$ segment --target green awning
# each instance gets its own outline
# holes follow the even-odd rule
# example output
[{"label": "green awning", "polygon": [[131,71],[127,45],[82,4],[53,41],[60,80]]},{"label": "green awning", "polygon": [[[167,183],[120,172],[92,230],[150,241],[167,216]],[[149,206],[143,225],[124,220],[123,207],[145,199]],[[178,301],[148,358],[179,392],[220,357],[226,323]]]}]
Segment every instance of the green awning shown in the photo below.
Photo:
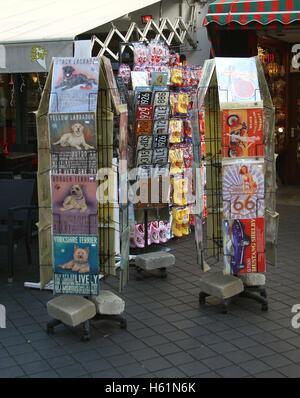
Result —
[{"label": "green awning", "polygon": [[208,12],[204,21],[204,26],[211,24],[221,27],[228,27],[233,29],[237,28],[254,29],[276,29],[300,27],[300,0],[216,0],[209,5]]}]

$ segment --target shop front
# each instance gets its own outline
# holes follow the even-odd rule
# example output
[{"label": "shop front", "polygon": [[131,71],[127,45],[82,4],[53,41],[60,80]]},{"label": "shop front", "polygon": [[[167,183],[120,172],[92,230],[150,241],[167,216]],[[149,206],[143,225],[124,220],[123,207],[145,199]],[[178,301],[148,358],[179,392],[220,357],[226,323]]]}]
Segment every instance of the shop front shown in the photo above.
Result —
[{"label": "shop front", "polygon": [[[120,0],[108,7],[105,1],[90,0],[83,11],[81,3],[75,4],[70,0],[66,0],[57,10],[57,2],[53,0],[40,7],[36,7],[36,1],[19,1],[15,2],[18,15],[11,9],[0,17],[1,28],[0,39],[0,168],[17,174],[21,171],[36,169],[36,159],[32,159],[32,154],[36,152],[37,139],[35,121],[35,116],[53,57],[107,56],[113,63],[114,70],[118,69],[120,42],[148,41],[155,37],[165,42],[172,47],[183,46],[188,58],[197,55],[197,40],[202,29],[200,21],[205,13],[196,2],[184,3],[182,1],[132,0],[127,4]],[[20,152],[21,152],[25,163],[20,164]],[[202,49],[201,57],[206,58],[206,52]]]},{"label": "shop front", "polygon": [[6,172],[9,171],[17,174],[23,171],[35,171],[37,168],[37,141],[35,113],[39,104],[52,58],[57,54],[64,56],[71,56],[73,53],[73,41],[65,41],[61,42],[57,41],[33,41],[28,43],[6,43],[2,45],[0,72],[0,146],[2,153],[1,170]]},{"label": "shop front", "polygon": [[224,57],[241,57],[258,56],[262,62],[276,112],[276,135],[277,173],[280,181],[284,184],[300,184],[300,65],[298,52],[300,48],[300,2],[295,0],[284,1],[280,0],[269,0],[265,1],[257,0],[217,0],[210,4],[204,24],[208,31],[212,45],[212,55]]},{"label": "shop front", "polygon": [[[103,109],[111,109],[110,96],[125,94],[121,105],[130,105],[127,91],[146,85],[145,91],[152,96],[153,110],[150,121],[151,131],[143,131],[142,125],[138,135],[146,135],[143,140],[139,139],[140,149],[139,167],[147,163],[148,169],[153,164],[159,178],[162,166],[168,165],[168,151],[169,115],[172,119],[172,154],[176,177],[175,190],[178,194],[173,203],[174,213],[186,220],[180,226],[184,233],[178,231],[179,237],[190,234],[190,211],[187,205],[194,202],[180,197],[181,190],[185,190],[187,183],[181,176],[186,167],[189,171],[189,185],[192,177],[191,169],[192,155],[191,128],[188,111],[191,104],[190,97],[196,89],[201,68],[181,65],[186,58],[190,59],[197,47],[195,37],[199,34],[190,29],[199,16],[195,4],[178,7],[181,1],[174,3],[170,0],[160,2],[153,0],[132,1],[127,5],[117,0],[114,9],[109,8],[104,14],[101,1],[91,0],[83,18],[81,7],[76,4],[68,9],[71,1],[66,0],[61,9],[61,14],[70,16],[63,25],[57,18],[55,0],[39,10],[34,8],[35,1],[28,1],[26,7],[20,2],[20,15],[24,15],[24,21],[31,10],[34,16],[25,28],[20,20],[12,14],[7,17],[9,24],[3,17],[3,30],[0,34],[0,98],[1,104],[0,149],[3,148],[5,164],[0,166],[0,170],[13,172],[17,180],[27,168],[19,156],[31,158],[28,168],[37,170],[38,193],[40,210],[38,223],[40,248],[40,286],[47,286],[53,275],[51,264],[51,206],[54,202],[54,197],[51,193],[49,169],[54,174],[75,175],[74,183],[82,180],[79,169],[86,170],[83,174],[92,174],[94,178],[98,170],[109,166],[116,169],[127,153],[127,146],[121,132],[128,136],[127,119],[116,105],[104,121],[96,115],[83,118],[86,126],[97,120],[99,142],[86,144],[98,149],[99,161],[92,170],[80,166],[77,147],[65,156],[69,169],[62,167],[63,151],[68,145],[61,145],[57,136],[50,149],[49,136],[65,133],[72,134],[73,120],[82,118],[79,112],[90,113],[90,109],[62,107],[64,95],[76,91],[70,102],[76,102],[90,90],[92,85],[84,82],[88,75],[91,81],[96,80],[89,71],[83,71],[74,63],[69,81],[64,69],[59,69],[60,76],[54,84],[56,60],[79,63],[92,59],[101,63],[98,75],[99,83],[105,75],[105,85],[93,94],[100,97]],[[121,226],[126,225],[127,203],[120,202],[120,216],[118,212],[119,205],[107,208],[99,206],[99,248],[103,274],[115,275],[125,260],[121,246],[130,240],[127,226],[123,237]],[[126,88],[120,72],[126,63],[126,52],[122,53],[122,46],[133,48],[136,43],[134,55],[138,58],[139,50],[148,55],[152,48],[152,56],[140,65],[136,62],[130,89]],[[166,243],[170,229],[169,207],[167,201],[167,222],[159,224],[157,217],[153,223],[149,214],[149,244]],[[59,228],[66,213],[64,209],[62,214],[55,213],[57,223],[52,229],[60,234],[83,234],[81,218],[72,221],[77,229],[72,231]],[[119,187],[127,187],[127,168],[120,176]],[[150,145],[151,158],[145,159],[143,145]],[[150,18],[141,26],[141,7]],[[148,221],[144,230],[144,246],[148,245]],[[140,114],[131,116],[141,120],[145,117],[143,109],[136,109]],[[88,232],[93,232],[89,218],[86,223]],[[175,168],[176,156],[180,156],[180,167]],[[79,106],[89,106],[90,96]],[[118,69],[119,74],[116,87],[114,74]],[[127,280],[125,276],[120,276],[122,287]],[[156,125],[155,137],[148,137]],[[118,192],[117,183],[114,187],[114,199]],[[161,51],[168,54],[162,62]],[[57,119],[56,113],[69,122]],[[53,184],[63,183],[64,176]],[[85,133],[89,136],[93,129],[86,129]],[[97,202],[91,210],[95,216]],[[84,146],[82,157],[88,156]],[[82,190],[91,191],[86,180],[87,186]],[[171,97],[174,101],[171,115]],[[1,177],[6,179],[7,174],[1,173]],[[15,26],[14,30],[9,31],[9,26]],[[31,282],[25,286],[35,287]],[[166,221],[162,214],[160,221]],[[189,25],[183,20],[191,20]],[[93,179],[93,189],[97,185]],[[68,219],[64,224],[70,226]],[[154,107],[158,107],[156,116]]]},{"label": "shop front", "polygon": [[[132,12],[158,2],[153,0],[133,1],[128,5],[119,1],[116,7],[107,7],[103,13],[103,1],[90,0],[83,17],[82,5],[66,0],[57,10],[57,2],[51,1],[40,7],[36,7],[36,1],[16,1],[15,8],[19,10],[16,16],[14,9],[10,9],[0,17],[1,26],[0,41],[0,170],[12,172],[16,175],[24,171],[37,171],[37,149],[36,114],[53,57],[91,56],[91,36],[97,33],[97,28],[114,20],[129,12]],[[88,33],[92,28],[94,33]]]}]

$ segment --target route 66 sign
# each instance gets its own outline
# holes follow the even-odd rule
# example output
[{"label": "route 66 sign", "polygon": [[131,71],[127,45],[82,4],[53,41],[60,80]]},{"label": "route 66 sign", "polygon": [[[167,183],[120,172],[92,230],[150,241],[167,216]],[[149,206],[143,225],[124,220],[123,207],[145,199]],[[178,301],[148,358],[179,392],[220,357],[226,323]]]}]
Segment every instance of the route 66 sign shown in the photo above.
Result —
[{"label": "route 66 sign", "polygon": [[147,165],[151,164],[152,156],[152,150],[139,150],[137,153],[137,166],[143,165]]},{"label": "route 66 sign", "polygon": [[155,120],[162,119],[167,119],[169,118],[170,108],[169,106],[156,106],[154,109],[154,118]]},{"label": "route 66 sign", "polygon": [[154,149],[153,152],[153,158],[152,163],[155,164],[166,164],[168,159],[168,149],[166,148],[161,148],[157,149]]},{"label": "route 66 sign", "polygon": [[154,138],[150,135],[140,135],[138,138],[137,146],[137,150],[147,149],[151,149],[152,147],[152,138]]},{"label": "route 66 sign", "polygon": [[154,139],[154,140],[153,144],[154,148],[167,148],[168,146],[168,135],[158,135],[153,137]]},{"label": "route 66 sign", "polygon": [[156,91],[154,94],[154,100],[153,105],[156,106],[167,106],[169,102],[169,91]]},{"label": "route 66 sign", "polygon": [[150,105],[146,105],[148,106],[139,106],[137,107],[136,118],[139,120],[151,120],[152,116],[152,106]]},{"label": "route 66 sign", "polygon": [[136,130],[136,134],[139,135],[144,135],[151,134],[152,130],[152,121],[150,120],[137,120]]},{"label": "route 66 sign", "polygon": [[150,91],[140,91],[137,96],[137,105],[150,105],[151,103],[152,96],[152,92]]},{"label": "route 66 sign", "polygon": [[154,135],[159,134],[168,134],[169,120],[157,120],[154,122],[153,133]]}]

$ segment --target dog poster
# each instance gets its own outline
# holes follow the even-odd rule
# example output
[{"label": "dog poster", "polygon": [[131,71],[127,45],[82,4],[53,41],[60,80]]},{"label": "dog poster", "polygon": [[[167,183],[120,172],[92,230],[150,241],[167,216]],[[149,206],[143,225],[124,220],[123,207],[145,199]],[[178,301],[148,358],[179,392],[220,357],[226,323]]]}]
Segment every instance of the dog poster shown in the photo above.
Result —
[{"label": "dog poster", "polygon": [[224,158],[249,157],[247,156],[258,157],[264,157],[264,139],[263,128],[264,124],[263,119],[263,110],[258,108],[248,109],[241,110],[237,109],[231,110],[224,110],[222,113],[222,153]]},{"label": "dog poster", "polygon": [[229,162],[223,161],[223,207],[224,219],[243,219],[264,217],[265,205],[264,172],[264,163],[259,161],[251,160],[247,161]]},{"label": "dog poster", "polygon": [[223,239],[224,259],[225,273],[237,275],[244,273],[262,273],[266,271],[265,246],[265,237],[264,218],[250,218],[252,219],[228,220],[223,220]]},{"label": "dog poster", "polygon": [[49,113],[58,113],[89,112],[96,112],[98,92],[99,74],[99,59],[95,57],[89,58],[70,58],[53,58],[53,69],[51,89],[49,104]]},{"label": "dog poster", "polygon": [[97,214],[98,204],[96,196],[97,186],[96,176],[87,175],[55,175],[51,174],[51,181],[52,206],[53,224],[53,232],[56,234],[79,234],[98,235],[98,219]]},{"label": "dog poster", "polygon": [[54,282],[54,294],[99,295],[99,244],[97,236],[75,235],[61,235],[53,234],[53,260]]},{"label": "dog poster", "polygon": [[69,114],[63,113],[61,114],[49,114],[48,118],[51,149],[52,171],[56,174],[96,174],[97,170],[97,135],[95,113],[73,113]]}]

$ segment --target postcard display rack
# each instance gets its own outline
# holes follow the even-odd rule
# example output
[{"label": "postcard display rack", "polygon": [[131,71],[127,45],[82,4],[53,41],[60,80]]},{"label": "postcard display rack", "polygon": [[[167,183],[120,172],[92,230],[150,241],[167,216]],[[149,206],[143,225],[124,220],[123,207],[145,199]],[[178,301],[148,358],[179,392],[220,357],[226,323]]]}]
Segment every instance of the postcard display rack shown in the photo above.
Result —
[{"label": "postcard display rack", "polygon": [[[103,58],[54,58],[37,115],[39,155],[38,187],[39,193],[39,230],[41,283],[42,287],[53,278],[53,294],[69,294],[85,296],[95,296],[99,295],[100,275],[116,275],[116,268],[120,269],[120,288],[125,284],[128,278],[129,236],[127,208],[119,206],[118,172],[119,162],[126,154],[127,118],[127,106],[121,105],[116,84],[109,59]],[[114,159],[113,128],[114,118],[119,123],[118,128],[119,141],[124,148],[117,148],[119,159]],[[122,170],[122,187],[127,185],[127,170]],[[116,253],[122,260],[116,266]]]},{"label": "postcard display rack", "polygon": [[[194,97],[201,73],[201,67],[179,65],[179,56],[171,53],[164,43],[152,39],[148,46],[144,43],[131,43],[135,59],[132,72],[128,65],[120,64],[119,76],[127,86],[132,88],[132,113],[134,158],[132,166],[136,169],[135,192],[140,191],[140,197],[135,197],[135,219],[141,222],[136,224],[131,235],[131,248],[147,248],[152,243],[164,243],[173,236],[179,238],[190,234],[190,224],[192,220],[190,208],[194,203],[192,180],[192,165],[193,157],[192,130],[190,114]],[[148,222],[148,214],[156,215],[159,221]]]},{"label": "postcard display rack", "polygon": [[[266,273],[266,263],[276,264],[277,233],[279,216],[275,208],[276,175],[274,153],[274,109],[260,62],[257,58],[216,58],[205,63],[195,102],[193,117],[194,167],[194,177],[199,177],[199,169],[203,159],[206,167],[207,222],[205,228],[203,222],[204,207],[201,177],[195,179],[199,198],[195,223],[195,236],[198,258],[204,272],[209,271],[211,267],[223,261],[223,273],[237,276],[253,273]],[[204,147],[201,138],[202,134],[205,138],[205,153],[201,153]]]}]

